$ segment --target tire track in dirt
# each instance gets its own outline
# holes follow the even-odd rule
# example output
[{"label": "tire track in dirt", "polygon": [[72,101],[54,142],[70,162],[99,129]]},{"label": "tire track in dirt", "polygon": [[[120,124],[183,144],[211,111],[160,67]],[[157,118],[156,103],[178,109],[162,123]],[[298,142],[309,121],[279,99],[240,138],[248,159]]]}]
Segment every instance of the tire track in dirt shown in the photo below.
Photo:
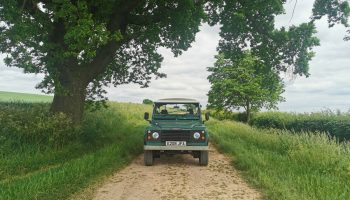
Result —
[{"label": "tire track in dirt", "polygon": [[210,146],[209,159],[209,164],[207,167],[199,166],[198,159],[194,159],[191,155],[176,155],[172,157],[163,156],[155,160],[154,166],[145,167],[143,163],[143,154],[136,159],[128,166],[114,175],[98,188],[94,197],[95,200],[137,200],[141,199],[146,200],[151,199],[153,200],[162,199],[234,199],[253,200],[260,199],[260,194],[255,190],[248,186],[236,170],[232,167],[230,159],[224,155],[219,153],[213,146]]}]

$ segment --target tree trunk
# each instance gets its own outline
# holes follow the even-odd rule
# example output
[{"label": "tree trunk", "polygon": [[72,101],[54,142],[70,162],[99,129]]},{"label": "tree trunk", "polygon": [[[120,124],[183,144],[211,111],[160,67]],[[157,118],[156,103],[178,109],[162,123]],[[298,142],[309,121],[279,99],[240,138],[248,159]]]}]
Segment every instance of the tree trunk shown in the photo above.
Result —
[{"label": "tree trunk", "polygon": [[246,123],[249,124],[251,116],[251,112],[250,103],[248,100],[246,103]]},{"label": "tree trunk", "polygon": [[74,124],[80,124],[82,120],[84,109],[86,93],[87,82],[79,76],[75,76],[70,72],[68,73],[64,73],[60,75],[60,85],[55,87],[55,92],[53,101],[51,105],[50,112],[57,113],[61,112],[65,114],[71,118]]}]

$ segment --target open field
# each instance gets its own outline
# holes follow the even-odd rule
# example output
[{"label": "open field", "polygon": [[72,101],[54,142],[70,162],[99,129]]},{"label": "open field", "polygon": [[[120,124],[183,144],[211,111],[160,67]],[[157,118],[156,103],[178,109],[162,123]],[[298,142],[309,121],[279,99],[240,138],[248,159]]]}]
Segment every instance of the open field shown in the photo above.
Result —
[{"label": "open field", "polygon": [[52,96],[44,95],[30,94],[24,93],[10,92],[0,91],[0,102],[11,102],[15,101],[28,102],[51,102],[53,98]]}]

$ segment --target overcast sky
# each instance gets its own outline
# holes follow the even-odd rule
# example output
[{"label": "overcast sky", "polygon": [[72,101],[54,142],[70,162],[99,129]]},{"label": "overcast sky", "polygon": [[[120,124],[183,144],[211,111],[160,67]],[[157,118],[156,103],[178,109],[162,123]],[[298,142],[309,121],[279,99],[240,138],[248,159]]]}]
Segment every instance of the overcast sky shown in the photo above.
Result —
[{"label": "overcast sky", "polygon": [[[316,23],[318,32],[317,35],[321,41],[321,46],[314,49],[316,55],[310,64],[310,70],[311,76],[308,78],[300,77],[286,79],[286,92],[282,95],[286,98],[286,102],[281,103],[279,107],[281,111],[287,111],[306,112],[323,110],[327,108],[347,111],[350,107],[350,42],[342,41],[346,33],[346,28],[339,25],[329,29],[325,18]],[[210,84],[207,80],[208,73],[205,68],[213,65],[219,38],[219,27],[211,27],[203,25],[190,49],[175,59],[172,53],[166,49],[158,49],[164,57],[161,70],[160,71],[167,74],[167,78],[152,81],[149,88],[141,88],[137,85],[132,84],[108,88],[108,96],[110,100],[126,102],[142,102],[143,99],[148,98],[153,100],[161,98],[174,97],[185,97],[199,99],[205,106],[207,102],[207,93],[210,88]],[[19,69],[5,67],[1,59],[0,64],[0,91],[9,91],[35,93],[40,93],[40,91],[35,89],[35,85],[42,80],[42,75],[25,74]],[[299,0],[295,10],[294,16],[290,22],[295,1],[290,0],[285,6],[286,14],[282,16],[278,16],[276,22],[277,27],[307,22],[311,14],[313,1],[309,0]]]}]

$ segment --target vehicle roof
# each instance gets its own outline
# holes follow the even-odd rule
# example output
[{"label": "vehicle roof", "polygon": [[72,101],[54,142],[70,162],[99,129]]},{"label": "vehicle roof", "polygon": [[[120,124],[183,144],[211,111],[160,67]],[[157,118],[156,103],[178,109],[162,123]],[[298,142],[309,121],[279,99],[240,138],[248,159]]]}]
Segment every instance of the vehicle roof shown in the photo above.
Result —
[{"label": "vehicle roof", "polygon": [[194,99],[182,98],[167,98],[163,99],[160,99],[154,102],[157,103],[198,103],[200,102]]}]

